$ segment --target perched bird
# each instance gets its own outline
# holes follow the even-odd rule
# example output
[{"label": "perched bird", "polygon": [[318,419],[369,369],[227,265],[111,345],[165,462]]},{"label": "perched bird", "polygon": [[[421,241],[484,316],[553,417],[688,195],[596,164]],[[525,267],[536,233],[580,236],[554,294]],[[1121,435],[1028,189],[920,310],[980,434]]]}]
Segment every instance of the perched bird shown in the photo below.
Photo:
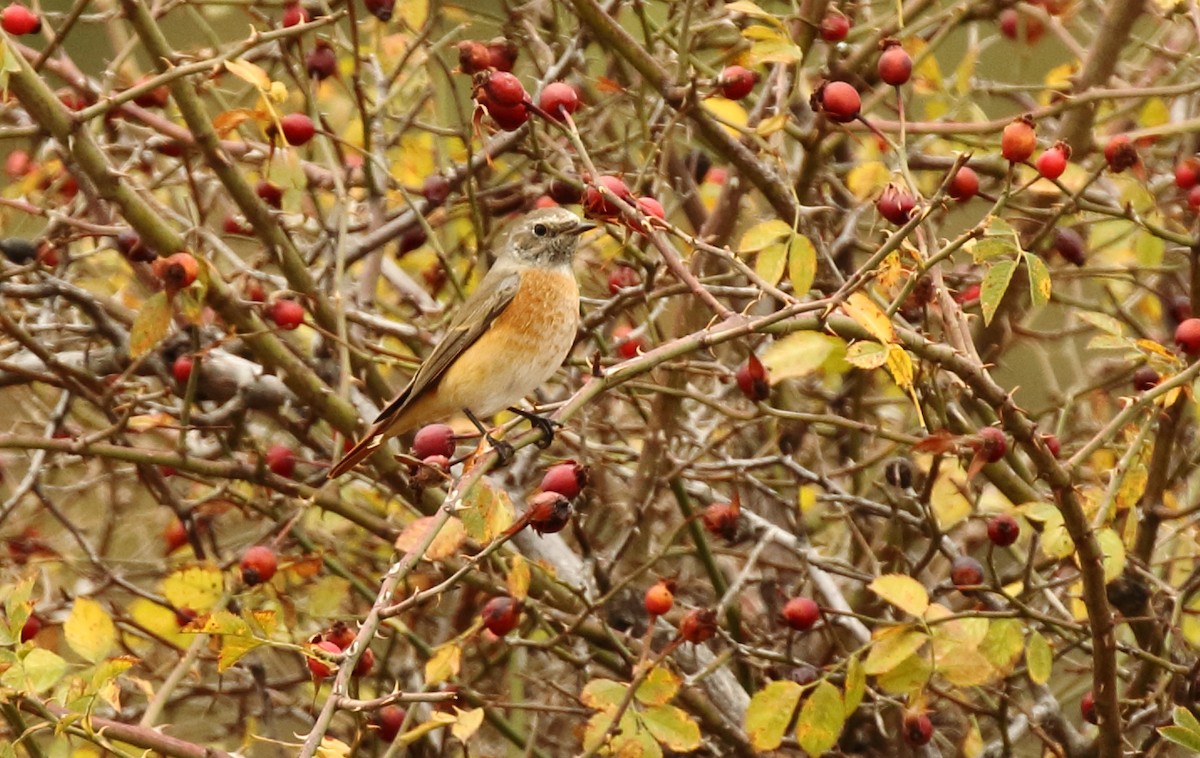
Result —
[{"label": "perched bird", "polygon": [[[445,335],[405,387],[378,416],[370,430],[327,474],[328,479],[342,475],[374,451],[389,438],[462,411],[479,427],[478,416],[486,417],[513,405],[545,383],[563,363],[573,343],[578,323],[579,291],[571,265],[577,247],[578,235],[596,226],[560,207],[535,210],[517,222],[497,260],[478,286],[456,312]],[[549,437],[552,432],[548,420],[511,408],[541,427]]]}]

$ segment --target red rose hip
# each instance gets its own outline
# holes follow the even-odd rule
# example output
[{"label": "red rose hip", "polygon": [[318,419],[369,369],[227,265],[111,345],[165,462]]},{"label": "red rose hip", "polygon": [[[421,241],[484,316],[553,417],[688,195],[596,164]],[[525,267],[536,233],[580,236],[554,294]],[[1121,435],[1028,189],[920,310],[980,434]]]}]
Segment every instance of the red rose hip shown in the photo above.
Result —
[{"label": "red rose hip", "polygon": [[573,461],[565,461],[550,467],[546,472],[539,486],[540,491],[558,493],[569,499],[577,497],[588,482],[588,468]]},{"label": "red rose hip", "polygon": [[861,107],[861,97],[855,88],[846,82],[838,81],[824,83],[814,94],[814,109],[818,110],[831,120],[840,123],[848,123],[858,118]]},{"label": "red rose hip", "polygon": [[1004,158],[1013,163],[1022,163],[1031,157],[1036,147],[1035,124],[1029,116],[1023,116],[1009,123],[1002,132],[1001,145],[1001,151]]},{"label": "red rose hip", "polygon": [[275,575],[277,568],[277,559],[274,551],[269,547],[262,545],[256,545],[247,549],[243,555],[240,565],[243,580],[246,585],[253,586],[267,582]]},{"label": "red rose hip", "polygon": [[516,628],[520,620],[520,602],[508,596],[500,596],[491,599],[484,607],[481,613],[482,622],[485,628],[497,637],[503,637]]},{"label": "red rose hip", "polygon": [[0,13],[0,24],[7,33],[16,36],[39,33],[42,25],[40,17],[24,6],[17,4],[11,4]]},{"label": "red rose hip", "polygon": [[448,458],[453,457],[456,447],[456,436],[453,429],[449,425],[443,424],[429,424],[419,429],[413,439],[412,450],[413,456],[423,460],[432,456],[439,455]]},{"label": "red rose hip", "polygon": [[820,611],[818,606],[812,599],[805,597],[792,597],[785,605],[782,611],[782,617],[784,621],[791,629],[799,631],[806,631],[812,628],[820,618]]},{"label": "red rose hip", "polygon": [[980,183],[977,173],[968,166],[962,165],[952,178],[947,188],[947,192],[951,198],[963,202],[970,200],[978,194]]},{"label": "red rose hip", "polygon": [[573,114],[578,108],[580,103],[578,93],[573,86],[564,82],[552,82],[543,89],[539,99],[539,107],[554,119],[562,120],[564,114]]},{"label": "red rose hip", "polygon": [[1200,318],[1193,318],[1187,319],[1180,323],[1175,332],[1175,341],[1178,347],[1187,355],[1193,357],[1200,354]]},{"label": "red rose hip", "polygon": [[304,315],[304,309],[297,301],[286,299],[279,299],[272,304],[270,312],[271,318],[278,327],[287,330],[293,330],[297,328],[303,323]]},{"label": "red rose hip", "polygon": [[1015,543],[1020,533],[1019,524],[1011,514],[998,514],[990,519],[987,526],[987,532],[989,540],[998,547],[1006,547]]},{"label": "red rose hip", "polygon": [[845,39],[851,27],[849,19],[843,14],[836,12],[830,12],[822,20],[819,27],[820,36],[825,42],[834,43],[839,42]]},{"label": "red rose hip", "polygon": [[739,100],[749,95],[758,80],[758,74],[741,66],[727,66],[721,73],[718,79],[718,85],[723,96],[731,100]]},{"label": "red rose hip", "polygon": [[644,606],[648,614],[652,616],[662,616],[666,614],[672,609],[674,601],[674,581],[667,579],[661,579],[646,591],[644,598]]},{"label": "red rose hip", "polygon": [[896,40],[884,40],[885,47],[879,59],[877,69],[881,80],[890,85],[897,86],[902,86],[910,80],[913,68],[912,58]]}]

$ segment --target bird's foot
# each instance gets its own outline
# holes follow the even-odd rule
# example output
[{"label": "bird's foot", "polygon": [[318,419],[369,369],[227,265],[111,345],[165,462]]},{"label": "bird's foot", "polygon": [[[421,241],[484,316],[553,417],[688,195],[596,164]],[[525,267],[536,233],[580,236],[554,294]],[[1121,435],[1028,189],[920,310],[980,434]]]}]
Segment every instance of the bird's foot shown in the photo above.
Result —
[{"label": "bird's foot", "polygon": [[496,439],[488,432],[483,435],[486,440],[497,453],[499,465],[504,466],[511,462],[515,454],[515,450],[511,444],[505,441]]},{"label": "bird's foot", "polygon": [[536,443],[540,449],[544,449],[549,447],[553,442],[556,431],[556,428],[561,428],[562,424],[552,419],[527,411],[514,407],[510,407],[509,410],[514,413],[529,421],[533,427],[542,432],[542,435]]}]

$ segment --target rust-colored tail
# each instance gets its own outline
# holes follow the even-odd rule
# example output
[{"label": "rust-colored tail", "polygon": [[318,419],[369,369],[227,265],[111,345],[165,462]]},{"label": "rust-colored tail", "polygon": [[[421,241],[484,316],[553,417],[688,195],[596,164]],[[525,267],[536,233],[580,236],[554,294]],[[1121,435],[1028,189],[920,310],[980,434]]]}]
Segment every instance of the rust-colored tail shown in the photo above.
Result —
[{"label": "rust-colored tail", "polygon": [[326,475],[327,480],[336,478],[351,470],[360,462],[376,451],[386,440],[388,436],[376,424],[361,440],[356,443],[352,449],[333,466],[329,470]]}]

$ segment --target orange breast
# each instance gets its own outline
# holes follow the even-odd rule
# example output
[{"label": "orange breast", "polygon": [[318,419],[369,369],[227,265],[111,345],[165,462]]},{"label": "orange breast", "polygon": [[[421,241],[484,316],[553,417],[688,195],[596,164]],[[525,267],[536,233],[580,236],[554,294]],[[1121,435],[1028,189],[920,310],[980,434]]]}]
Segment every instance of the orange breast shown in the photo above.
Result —
[{"label": "orange breast", "polygon": [[493,322],[490,328],[449,369],[439,384],[439,399],[487,416],[517,403],[547,381],[561,365],[572,345],[578,324],[578,286],[570,269],[558,270],[531,269],[522,273],[521,285],[510,304]]}]

